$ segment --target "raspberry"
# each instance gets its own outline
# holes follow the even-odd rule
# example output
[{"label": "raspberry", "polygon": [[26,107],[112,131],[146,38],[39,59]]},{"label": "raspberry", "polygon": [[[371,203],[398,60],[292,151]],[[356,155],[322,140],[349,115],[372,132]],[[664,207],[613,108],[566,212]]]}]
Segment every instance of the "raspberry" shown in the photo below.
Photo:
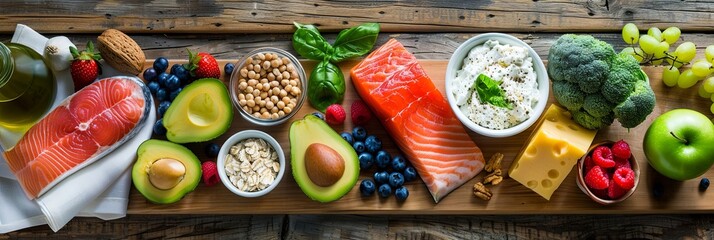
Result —
[{"label": "raspberry", "polygon": [[584,164],[585,166],[585,173],[588,173],[595,165],[591,157],[586,155]]},{"label": "raspberry", "polygon": [[613,180],[611,180],[611,183],[608,188],[608,196],[609,198],[614,200],[620,198],[626,194],[629,189],[625,189],[621,188],[618,184],[613,183]]},{"label": "raspberry", "polygon": [[211,161],[207,161],[202,163],[202,179],[204,183],[208,186],[211,186],[216,184],[220,181],[217,170],[217,166],[215,162]]},{"label": "raspberry", "polygon": [[328,124],[335,125],[343,124],[345,120],[346,116],[345,110],[344,109],[341,105],[337,104],[333,104],[327,107],[325,116],[325,120]]},{"label": "raspberry", "polygon": [[607,189],[609,186],[609,178],[607,175],[600,166],[595,166],[586,174],[585,178],[585,182],[588,187],[592,189]]},{"label": "raspberry", "polygon": [[352,103],[351,108],[351,119],[353,124],[356,125],[363,125],[367,123],[371,119],[372,115],[366,104],[361,100],[357,100]]},{"label": "raspberry", "polygon": [[623,159],[629,159],[631,155],[631,151],[629,146],[624,140],[620,140],[613,145],[611,151],[612,149],[612,156],[613,154],[616,158]]},{"label": "raspberry", "polygon": [[593,152],[593,153],[592,157],[595,163],[599,166],[603,168],[611,168],[615,166],[615,162],[613,158],[611,150],[607,147],[603,146],[598,146]]},{"label": "raspberry", "polygon": [[604,189],[599,189],[601,190],[593,189],[589,189],[593,194],[599,198],[604,199],[609,199],[608,192],[608,188]]},{"label": "raspberry", "polygon": [[621,168],[623,168],[632,169],[630,161],[626,160],[622,160],[616,157],[615,158],[615,163],[616,163],[614,168],[615,170]]},{"label": "raspberry", "polygon": [[614,182],[621,188],[625,190],[628,190],[634,187],[635,183],[635,175],[634,171],[628,168],[620,168],[614,171],[613,178]]}]

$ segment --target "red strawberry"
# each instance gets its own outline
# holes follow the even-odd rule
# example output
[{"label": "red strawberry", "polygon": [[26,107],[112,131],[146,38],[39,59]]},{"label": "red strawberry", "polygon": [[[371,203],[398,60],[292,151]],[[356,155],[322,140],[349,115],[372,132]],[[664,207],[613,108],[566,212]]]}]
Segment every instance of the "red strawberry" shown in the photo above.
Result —
[{"label": "red strawberry", "polygon": [[595,166],[586,174],[585,179],[586,186],[592,189],[607,189],[609,186],[609,178],[607,175],[600,166]]},{"label": "red strawberry", "polygon": [[202,163],[202,179],[204,183],[208,186],[211,186],[217,184],[220,180],[218,174],[217,166],[215,162],[211,161],[207,161]]},{"label": "red strawberry", "polygon": [[612,146],[612,153],[616,158],[623,159],[629,159],[631,155],[631,153],[630,146],[623,140],[621,140],[617,142]]},{"label": "red strawberry", "polygon": [[615,162],[612,155],[610,148],[603,146],[599,146],[593,150],[592,158],[596,165],[597,165],[603,168],[611,168],[615,166]]},{"label": "red strawberry", "polygon": [[329,124],[334,125],[338,125],[343,124],[346,118],[346,114],[344,109],[341,105],[337,104],[333,104],[329,106],[328,106],[326,110],[325,117],[325,121]]},{"label": "red strawberry", "polygon": [[613,177],[614,183],[618,185],[621,189],[628,190],[634,187],[635,183],[635,175],[634,171],[628,168],[620,168],[614,171]]},{"label": "red strawberry", "polygon": [[352,123],[355,125],[363,125],[367,123],[371,119],[372,115],[366,104],[361,100],[357,100],[352,103],[351,108],[351,115]]},{"label": "red strawberry", "polygon": [[93,43],[89,41],[86,46],[86,50],[80,53],[74,46],[70,46],[70,51],[73,57],[70,67],[70,71],[75,88],[75,90],[79,90],[84,87],[92,83],[101,73],[101,67],[98,62],[101,58],[99,52],[95,52]]},{"label": "red strawberry", "polygon": [[608,188],[608,197],[611,199],[618,199],[625,195],[628,191],[628,189],[625,189],[621,188],[617,183],[616,185],[612,179]]},{"label": "red strawberry", "polygon": [[189,63],[183,66],[190,72],[191,76],[196,79],[207,78],[219,78],[221,74],[219,66],[216,60],[213,56],[208,53],[203,52],[196,54],[187,49],[189,56]]}]

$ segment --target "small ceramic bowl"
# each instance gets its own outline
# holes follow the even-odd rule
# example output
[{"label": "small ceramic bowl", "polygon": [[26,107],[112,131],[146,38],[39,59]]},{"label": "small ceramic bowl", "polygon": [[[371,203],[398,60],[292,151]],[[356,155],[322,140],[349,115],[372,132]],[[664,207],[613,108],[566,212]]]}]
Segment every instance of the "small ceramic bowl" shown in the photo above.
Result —
[{"label": "small ceramic bowl", "polygon": [[[272,137],[265,132],[254,130],[246,130],[237,133],[230,137],[221,147],[217,160],[218,173],[222,183],[231,191],[236,194],[243,197],[259,197],[267,194],[273,190],[280,182],[283,177],[286,167],[286,162],[284,153],[279,143]],[[259,138],[265,140],[277,153],[280,166],[276,177],[272,184],[271,184],[265,189],[253,192],[242,191],[231,182],[225,169],[226,161],[226,157],[229,153],[232,146],[242,141],[251,138]]]},{"label": "small ceramic bowl", "polygon": [[[274,126],[285,122],[297,113],[305,101],[307,93],[307,80],[305,72],[298,59],[288,52],[281,49],[269,47],[264,47],[252,51],[245,56],[235,65],[235,69],[232,74],[230,80],[229,89],[233,105],[239,112],[243,118],[252,123],[263,126]],[[244,109],[240,104],[239,94],[244,93],[239,87],[241,79],[251,79],[248,77],[243,77],[241,71],[242,68],[248,64],[248,60],[253,61],[253,57],[258,57],[259,54],[266,54],[268,53],[275,54],[282,59],[283,58],[287,58],[294,67],[299,79],[300,90],[300,94],[297,98],[295,105],[290,112],[279,118],[267,119],[256,117]],[[280,95],[278,99],[282,99]],[[281,90],[284,87],[280,86]]]},{"label": "small ceramic bowl", "polygon": [[[469,39],[460,45],[451,56],[447,67],[445,79],[445,88],[448,101],[452,110],[460,121],[469,129],[483,136],[502,138],[512,136],[522,132],[529,128],[532,124],[536,122],[544,110],[548,100],[550,88],[548,75],[545,66],[537,53],[527,44],[517,38],[510,35],[499,33],[486,33],[475,36]],[[452,93],[453,91],[452,83],[456,77],[456,73],[461,70],[465,59],[473,48],[483,44],[489,40],[496,40],[501,44],[506,44],[523,47],[527,49],[532,60],[535,73],[536,73],[539,92],[538,101],[533,108],[533,113],[528,119],[521,123],[506,129],[497,130],[487,128],[473,122],[460,110]]]},{"label": "small ceramic bowl", "polygon": [[640,176],[640,170],[639,165],[633,154],[629,159],[631,167],[635,174],[635,186],[631,189],[621,197],[617,199],[604,199],[597,196],[586,186],[585,181],[585,160],[586,156],[590,156],[595,148],[599,146],[606,146],[611,147],[614,142],[610,141],[604,141],[599,143],[592,145],[589,149],[586,155],[580,158],[577,163],[577,169],[578,171],[576,181],[578,187],[589,197],[594,201],[603,205],[615,204],[623,201],[632,195],[635,191],[638,185]]}]

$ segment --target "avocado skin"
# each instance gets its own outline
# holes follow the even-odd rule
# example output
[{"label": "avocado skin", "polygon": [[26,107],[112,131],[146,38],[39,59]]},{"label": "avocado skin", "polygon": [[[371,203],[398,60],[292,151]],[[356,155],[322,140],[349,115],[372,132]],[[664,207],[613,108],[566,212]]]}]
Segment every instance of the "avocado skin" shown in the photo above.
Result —
[{"label": "avocado skin", "polygon": [[[194,153],[184,146],[163,140],[149,139],[141,144],[137,151],[137,160],[133,166],[132,171],[132,181],[137,190],[148,200],[154,203],[163,204],[170,204],[179,201],[187,194],[193,191],[199,183],[202,176],[201,163]],[[181,162],[186,168],[186,174],[179,184],[172,189],[164,190],[159,189],[153,186],[149,180],[147,172],[153,162],[163,158],[175,159]]]},{"label": "avocado skin", "polygon": [[[360,168],[358,158],[356,153],[350,144],[346,141],[326,123],[322,120],[312,115],[307,115],[301,120],[296,121],[291,124],[290,131],[291,159],[291,164],[293,176],[298,185],[305,194],[311,199],[320,202],[331,202],[339,199],[348,193],[355,185],[359,177]],[[326,187],[319,186],[312,182],[306,171],[305,164],[305,151],[312,143],[320,143],[332,148],[341,155],[345,162],[345,169],[341,178],[333,185]]]}]

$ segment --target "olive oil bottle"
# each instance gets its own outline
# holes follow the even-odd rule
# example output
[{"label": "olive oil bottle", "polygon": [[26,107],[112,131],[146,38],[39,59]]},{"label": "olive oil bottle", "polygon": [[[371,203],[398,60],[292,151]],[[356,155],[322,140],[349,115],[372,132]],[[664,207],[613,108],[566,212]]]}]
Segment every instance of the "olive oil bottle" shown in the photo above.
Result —
[{"label": "olive oil bottle", "polygon": [[0,43],[0,127],[18,130],[25,131],[36,122],[49,110],[55,97],[55,79],[52,72],[47,66],[42,56],[30,48],[20,44],[9,43],[5,44]]}]

